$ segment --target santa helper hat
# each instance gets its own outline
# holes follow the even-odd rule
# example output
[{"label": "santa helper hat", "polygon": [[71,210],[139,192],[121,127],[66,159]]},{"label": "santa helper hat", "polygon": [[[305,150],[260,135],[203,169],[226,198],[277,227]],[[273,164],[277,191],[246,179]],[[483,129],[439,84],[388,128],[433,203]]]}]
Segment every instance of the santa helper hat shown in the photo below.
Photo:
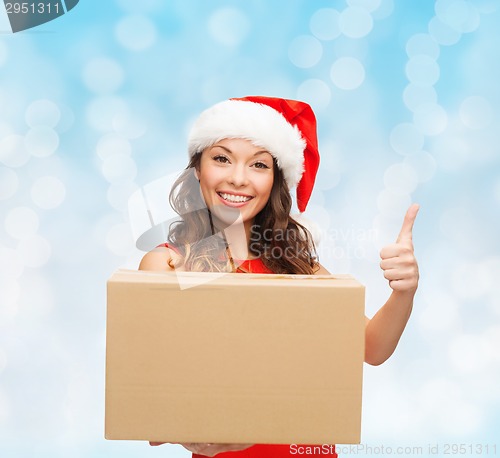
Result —
[{"label": "santa helper hat", "polygon": [[[296,198],[297,206],[301,214],[305,211],[312,192],[319,163],[319,156],[315,116],[309,104],[300,101],[260,96],[249,96],[247,97],[230,99],[219,103],[202,112],[192,128],[188,140],[188,150],[191,157],[225,138],[240,138],[250,140],[254,145],[265,148],[276,160],[290,189],[296,187]],[[293,218],[310,227],[309,222],[301,216],[293,215]]]}]

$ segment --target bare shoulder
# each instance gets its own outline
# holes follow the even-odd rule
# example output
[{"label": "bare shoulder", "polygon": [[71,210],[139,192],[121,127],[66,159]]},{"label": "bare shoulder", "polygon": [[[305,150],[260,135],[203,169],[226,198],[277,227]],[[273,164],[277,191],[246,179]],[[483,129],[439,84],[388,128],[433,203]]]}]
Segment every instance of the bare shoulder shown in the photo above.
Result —
[{"label": "bare shoulder", "polygon": [[170,271],[175,270],[170,266],[171,258],[172,260],[171,252],[172,251],[165,247],[159,247],[145,254],[141,261],[139,266],[139,270],[160,271]]},{"label": "bare shoulder", "polygon": [[330,275],[330,272],[320,264],[318,263],[317,267],[314,273],[314,275]]}]

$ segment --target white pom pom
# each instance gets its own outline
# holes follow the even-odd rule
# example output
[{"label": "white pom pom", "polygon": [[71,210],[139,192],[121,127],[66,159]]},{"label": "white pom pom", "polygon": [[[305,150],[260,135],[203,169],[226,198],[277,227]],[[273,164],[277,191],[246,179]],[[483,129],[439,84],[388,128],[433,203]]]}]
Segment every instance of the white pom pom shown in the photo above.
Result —
[{"label": "white pom pom", "polygon": [[299,214],[291,214],[290,216],[296,221],[307,229],[310,233],[313,239],[314,243],[317,248],[321,240],[322,236],[322,231],[319,225],[311,220],[304,216],[304,212]]}]

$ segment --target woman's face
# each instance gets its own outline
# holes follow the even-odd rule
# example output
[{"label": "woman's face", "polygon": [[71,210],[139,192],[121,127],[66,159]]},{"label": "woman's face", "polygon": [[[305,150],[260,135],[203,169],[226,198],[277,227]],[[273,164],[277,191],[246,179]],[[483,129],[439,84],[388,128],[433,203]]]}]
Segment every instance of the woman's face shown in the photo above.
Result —
[{"label": "woman's face", "polygon": [[225,139],[216,143],[202,152],[199,168],[196,172],[205,202],[214,216],[225,224],[230,225],[237,221],[245,223],[245,227],[250,227],[255,217],[264,207],[269,199],[273,185],[274,167],[273,158],[271,154],[263,148],[253,145],[250,141],[242,139]]}]

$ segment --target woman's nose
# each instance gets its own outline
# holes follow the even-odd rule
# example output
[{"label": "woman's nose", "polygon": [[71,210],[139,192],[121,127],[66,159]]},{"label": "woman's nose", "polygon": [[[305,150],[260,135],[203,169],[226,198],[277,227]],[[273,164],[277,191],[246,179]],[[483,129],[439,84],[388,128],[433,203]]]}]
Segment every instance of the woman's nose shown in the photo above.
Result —
[{"label": "woman's nose", "polygon": [[246,167],[243,165],[236,165],[231,169],[231,173],[229,178],[229,182],[235,186],[242,186],[247,184],[248,180]]}]

